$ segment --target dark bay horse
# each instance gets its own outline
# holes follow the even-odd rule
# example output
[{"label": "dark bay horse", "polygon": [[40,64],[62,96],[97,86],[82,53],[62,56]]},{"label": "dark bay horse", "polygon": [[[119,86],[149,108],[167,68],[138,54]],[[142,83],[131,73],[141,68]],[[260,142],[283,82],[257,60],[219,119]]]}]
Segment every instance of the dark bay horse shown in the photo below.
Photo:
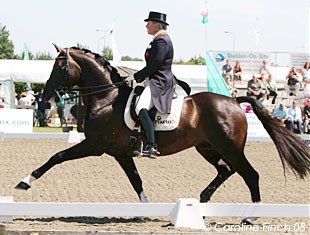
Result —
[{"label": "dark bay horse", "polygon": [[[278,121],[272,118],[260,102],[249,97],[239,97],[235,99],[212,93],[204,92],[185,97],[182,109],[181,118],[177,130],[156,132],[157,144],[161,156],[172,154],[194,146],[201,155],[217,169],[218,173],[212,182],[201,192],[200,197],[201,202],[207,202],[219,186],[232,175],[236,172],[243,178],[251,193],[252,202],[257,202],[261,201],[259,187],[259,175],[245,157],[244,150],[247,134],[247,121],[244,113],[238,103],[246,102],[250,103],[254,111],[273,140],[278,150],[284,169],[289,169],[299,177],[304,178],[308,176],[310,171],[310,164],[309,147],[301,141],[299,137],[280,125]],[[74,47],[65,49],[55,46],[59,54],[55,61],[54,66],[44,92],[46,99],[50,100],[58,92],[65,87],[70,88],[77,85],[80,89],[80,93],[87,108],[86,118],[84,127],[86,139],[76,145],[55,154],[48,161],[25,178],[15,187],[19,189],[30,189],[31,182],[39,178],[54,166],[65,161],[83,158],[89,156],[99,156],[105,153],[113,156],[125,172],[138,196],[142,202],[148,202],[142,186],[142,182],[133,160],[133,154],[130,145],[131,130],[127,127],[123,119],[124,109],[132,88],[127,85],[110,64],[98,55],[86,50],[79,49]],[[260,161],[265,161],[262,155]]]}]

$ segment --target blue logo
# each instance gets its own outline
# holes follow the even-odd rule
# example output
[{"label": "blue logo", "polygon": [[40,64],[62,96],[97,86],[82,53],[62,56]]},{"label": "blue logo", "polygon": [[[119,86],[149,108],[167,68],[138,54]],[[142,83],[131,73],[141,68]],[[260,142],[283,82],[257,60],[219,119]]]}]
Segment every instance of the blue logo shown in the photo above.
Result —
[{"label": "blue logo", "polygon": [[215,57],[216,62],[220,62],[224,61],[225,57],[220,53],[216,55],[218,56]]}]

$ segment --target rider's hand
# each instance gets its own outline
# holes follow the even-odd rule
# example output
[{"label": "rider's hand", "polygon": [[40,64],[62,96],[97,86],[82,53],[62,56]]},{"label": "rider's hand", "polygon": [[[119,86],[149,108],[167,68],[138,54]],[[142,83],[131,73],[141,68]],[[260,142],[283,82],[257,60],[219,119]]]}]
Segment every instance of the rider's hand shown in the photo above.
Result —
[{"label": "rider's hand", "polygon": [[135,74],[131,74],[124,80],[128,82],[135,80],[134,75]]}]

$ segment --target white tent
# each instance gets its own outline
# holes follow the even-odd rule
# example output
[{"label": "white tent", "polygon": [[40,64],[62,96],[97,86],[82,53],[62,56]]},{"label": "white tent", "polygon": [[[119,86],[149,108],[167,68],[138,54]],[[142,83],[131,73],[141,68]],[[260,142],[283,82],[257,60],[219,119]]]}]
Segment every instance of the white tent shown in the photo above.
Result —
[{"label": "white tent", "polygon": [[0,80],[10,80],[14,82],[20,82],[41,83],[45,83],[48,79],[53,68],[54,60],[45,61],[33,60],[0,60]]},{"label": "white tent", "polygon": [[[54,64],[54,60],[45,61],[35,60],[0,60],[0,80],[4,85],[6,94],[10,94],[6,102],[8,107],[14,108],[15,98],[14,82],[44,83],[48,80]],[[173,65],[172,69],[177,78],[186,81],[192,88],[192,93],[194,93],[207,90],[206,75],[206,66],[194,65]],[[120,66],[124,66],[132,69],[139,70],[145,66],[145,62],[127,61],[121,61],[119,64]]]},{"label": "white tent", "polygon": [[6,95],[6,98],[4,103],[5,107],[10,108],[15,108],[15,95],[14,82],[18,82],[41,83],[45,83],[48,79],[52,70],[53,65],[55,60],[48,61],[28,60],[0,60],[0,81],[3,85],[2,87]]}]

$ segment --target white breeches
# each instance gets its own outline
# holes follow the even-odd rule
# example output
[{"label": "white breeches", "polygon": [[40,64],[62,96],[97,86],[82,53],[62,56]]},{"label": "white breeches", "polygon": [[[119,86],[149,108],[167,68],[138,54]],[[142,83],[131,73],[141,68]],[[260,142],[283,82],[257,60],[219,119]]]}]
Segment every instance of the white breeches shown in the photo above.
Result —
[{"label": "white breeches", "polygon": [[149,86],[149,82],[148,79],[147,79],[144,84],[145,88],[142,93],[139,99],[135,109],[137,115],[139,115],[139,113],[141,109],[145,109],[149,110],[154,107],[154,106],[151,95],[151,91]]},{"label": "white breeches", "polygon": [[295,85],[287,85],[287,83],[284,87],[287,93],[288,93],[288,94],[292,92],[296,93],[293,95],[297,95],[297,94],[299,91],[301,87],[300,83],[296,83]]}]

